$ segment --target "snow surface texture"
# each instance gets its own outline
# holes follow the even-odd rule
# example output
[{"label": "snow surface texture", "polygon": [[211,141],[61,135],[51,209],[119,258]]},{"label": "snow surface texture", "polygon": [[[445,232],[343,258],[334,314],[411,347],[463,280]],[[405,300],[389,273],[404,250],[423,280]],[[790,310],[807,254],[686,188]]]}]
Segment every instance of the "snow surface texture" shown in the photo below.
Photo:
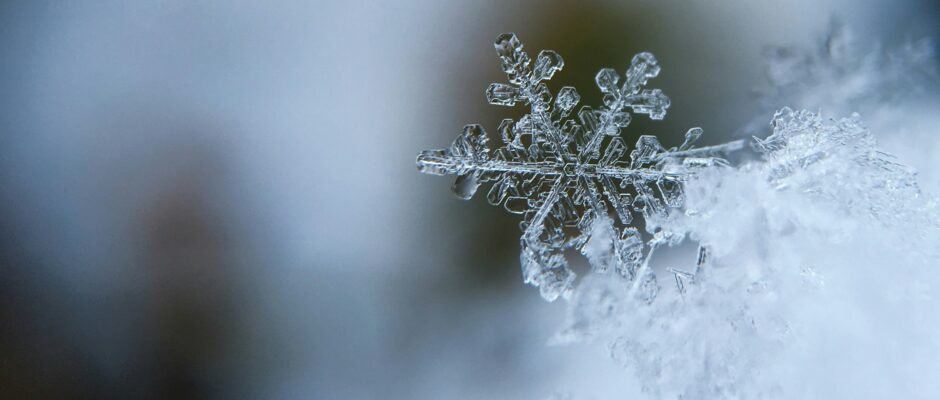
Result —
[{"label": "snow surface texture", "polygon": [[[684,232],[709,249],[709,259],[682,292],[665,290],[649,305],[627,298],[622,284],[609,279],[585,279],[574,299],[567,329],[558,336],[560,341],[593,339],[608,343],[614,356],[638,374],[653,398],[928,398],[940,392],[937,382],[921,379],[925,372],[936,372],[939,353],[934,319],[937,252],[934,244],[940,239],[935,203],[920,195],[911,173],[875,148],[874,140],[857,118],[830,120],[809,112],[784,109],[775,116],[772,135],[758,144],[764,158],[736,169],[711,170],[686,183],[686,212],[668,223],[675,232]],[[892,392],[871,392],[893,386]]]},{"label": "snow surface texture", "polygon": [[[594,341],[608,345],[612,355],[636,374],[650,398],[676,399],[831,398],[937,398],[940,386],[940,323],[936,322],[940,224],[936,201],[920,191],[914,172],[880,149],[857,113],[841,119],[783,107],[773,116],[770,135],[751,143],[758,159],[733,168],[712,153],[705,159],[688,156],[686,145],[669,151],[653,145],[652,156],[645,156],[643,136],[629,162],[616,163],[623,150],[611,157],[591,155],[591,139],[607,135],[612,144],[619,137],[611,122],[588,123],[591,114],[606,122],[618,109],[609,107],[580,118],[581,131],[564,130],[565,119],[540,119],[552,114],[532,96],[534,84],[521,82],[519,91],[533,109],[521,122],[531,141],[529,159],[489,157],[482,131],[469,127],[450,149],[423,153],[417,161],[423,172],[458,174],[457,193],[466,194],[461,181],[494,182],[493,188],[506,187],[505,180],[526,177],[539,183],[519,191],[526,200],[522,258],[526,281],[539,286],[548,300],[564,294],[571,300],[566,325],[556,336],[555,342]],[[648,238],[637,253],[638,232],[619,216],[617,190],[597,191],[607,169],[632,177],[614,188],[634,187],[632,207],[645,221]],[[687,269],[655,270],[648,265],[652,250],[663,244],[676,244],[686,237],[700,244],[698,259]],[[881,81],[883,68],[851,58],[821,61],[813,70],[840,70],[853,81],[866,81],[870,95],[896,85]],[[620,274],[590,273],[576,284],[559,253],[573,246],[589,259],[595,272],[618,270]],[[493,177],[487,167],[512,161],[521,166],[538,165],[543,175],[501,167]],[[842,92],[843,98],[874,112],[878,101]],[[804,91],[820,90],[810,84],[786,96],[818,98]],[[513,150],[518,137],[505,133],[503,151]],[[567,197],[573,217],[551,204]],[[642,54],[627,73],[628,83],[637,66],[653,58]],[[675,282],[655,279],[656,273],[671,273]],[[664,190],[661,183],[674,176],[675,188]],[[636,93],[641,85],[625,86],[620,91]],[[650,204],[664,205],[663,212],[650,212]],[[715,150],[727,151],[740,147],[734,143]],[[548,224],[546,216],[558,218],[562,223]],[[614,97],[607,105],[625,106]],[[578,149],[575,155],[563,153],[565,148]],[[498,203],[507,200],[494,189]],[[642,187],[660,190],[645,195]],[[505,53],[496,42],[505,66]],[[572,235],[563,226],[577,227]],[[905,76],[901,66],[895,77]],[[829,76],[819,81],[839,81]]]}]

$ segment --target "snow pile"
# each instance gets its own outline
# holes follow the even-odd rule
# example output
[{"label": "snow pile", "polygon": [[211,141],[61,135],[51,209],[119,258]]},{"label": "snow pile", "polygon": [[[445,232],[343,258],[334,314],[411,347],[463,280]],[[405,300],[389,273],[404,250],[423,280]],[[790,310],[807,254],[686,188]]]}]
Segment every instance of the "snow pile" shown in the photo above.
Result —
[{"label": "snow pile", "polygon": [[910,171],[877,149],[874,139],[857,118],[827,119],[810,112],[784,109],[775,116],[772,136],[755,142],[763,159],[737,168],[714,168],[686,184],[686,215],[663,222],[671,229],[688,235],[708,250],[708,260],[681,289],[664,286],[652,304],[635,299],[626,283],[598,275],[585,279],[572,302],[567,328],[558,336],[559,341],[594,340],[608,344],[613,356],[636,373],[653,398],[926,398],[940,391],[940,383],[922,377],[940,374],[940,343],[936,340],[940,327],[932,318],[940,303],[933,292],[940,278],[936,243],[940,243],[936,203],[920,192]]}]

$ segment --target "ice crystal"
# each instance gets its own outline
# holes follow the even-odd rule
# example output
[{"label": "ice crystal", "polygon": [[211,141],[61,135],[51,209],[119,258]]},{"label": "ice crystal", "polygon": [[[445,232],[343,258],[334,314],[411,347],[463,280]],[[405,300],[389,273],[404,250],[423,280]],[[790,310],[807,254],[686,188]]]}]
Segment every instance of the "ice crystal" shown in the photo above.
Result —
[{"label": "ice crystal", "polygon": [[[935,229],[938,225],[933,203],[921,193],[915,174],[910,168],[896,161],[894,156],[879,149],[873,136],[865,126],[857,113],[843,119],[825,119],[820,114],[802,110],[798,112],[785,107],[776,113],[772,123],[773,133],[765,139],[756,139],[755,146],[763,155],[767,179],[779,189],[791,189],[812,195],[815,199],[836,205],[843,211],[852,214],[869,215],[880,224],[892,227],[904,227],[906,237],[902,240],[909,243],[918,237],[924,237],[923,232],[915,232],[919,228]],[[916,250],[932,250],[932,246]]]},{"label": "ice crystal", "polygon": [[[611,68],[601,69],[594,78],[604,97],[601,107],[583,106],[572,116],[581,98],[575,88],[567,86],[560,89],[554,97],[545,82],[565,66],[562,57],[554,51],[543,49],[532,62],[515,34],[499,35],[494,45],[502,68],[508,77],[508,83],[493,83],[484,91],[489,104],[506,106],[526,105],[529,112],[517,120],[505,119],[498,125],[499,146],[491,150],[484,127],[475,124],[467,125],[448,149],[422,151],[416,160],[419,171],[439,175],[458,175],[452,189],[459,198],[470,199],[481,185],[489,185],[486,197],[491,204],[504,207],[509,212],[523,215],[520,259],[525,282],[538,287],[543,297],[550,301],[571,292],[575,276],[563,254],[566,249],[576,249],[585,254],[594,271],[601,272],[614,268],[619,275],[634,281],[633,290],[649,302],[656,293],[655,276],[646,266],[653,249],[664,244],[673,244],[682,238],[652,223],[665,218],[683,204],[683,183],[700,168],[726,163],[719,155],[743,147],[741,140],[717,146],[696,148],[694,144],[702,134],[701,128],[689,129],[681,146],[665,149],[655,136],[642,135],[630,153],[619,131],[630,124],[633,114],[645,114],[655,120],[663,119],[671,102],[660,89],[645,89],[647,81],[659,75],[660,67],[653,55],[645,52],[635,55],[623,76]],[[636,215],[646,220],[646,236],[636,228]]]}]

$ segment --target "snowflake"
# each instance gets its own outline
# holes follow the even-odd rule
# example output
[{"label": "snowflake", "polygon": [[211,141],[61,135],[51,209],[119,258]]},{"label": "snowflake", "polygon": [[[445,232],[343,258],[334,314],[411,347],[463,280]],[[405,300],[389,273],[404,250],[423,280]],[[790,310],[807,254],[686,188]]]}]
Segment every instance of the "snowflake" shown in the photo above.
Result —
[{"label": "snowflake", "polygon": [[[490,185],[486,197],[491,204],[504,207],[509,212],[523,215],[520,259],[525,282],[539,287],[542,296],[550,301],[571,292],[575,276],[563,255],[567,249],[576,249],[586,256],[595,272],[604,272],[612,268],[624,278],[634,281],[633,287],[650,302],[656,292],[655,277],[647,266],[653,250],[661,245],[677,243],[683,238],[661,228],[655,221],[661,221],[683,205],[683,184],[698,168],[727,164],[719,155],[743,147],[743,140],[722,145],[697,148],[693,146],[703,132],[700,128],[689,129],[681,146],[665,149],[654,136],[642,135],[626,159],[627,147],[619,131],[628,126],[634,114],[646,114],[653,120],[663,120],[670,102],[660,89],[644,89],[648,80],[657,76],[661,70],[654,56],[646,52],[635,55],[621,83],[621,77],[614,69],[602,68],[594,78],[603,95],[603,107],[582,106],[577,113],[577,119],[570,116],[581,99],[575,88],[566,86],[560,89],[554,99],[545,82],[565,65],[561,56],[552,50],[542,50],[533,63],[515,34],[502,34],[494,44],[508,83],[493,83],[484,92],[489,103],[502,106],[527,105],[530,111],[516,121],[504,119],[499,126],[500,147],[490,150],[485,130],[478,124],[467,125],[448,149],[421,151],[416,160],[419,172],[440,175],[458,175],[452,190],[462,199],[470,199],[482,184]],[[646,236],[634,226],[634,212],[646,221]],[[681,271],[675,271],[677,283],[681,288]],[[700,250],[699,261],[704,261],[704,250]]]}]

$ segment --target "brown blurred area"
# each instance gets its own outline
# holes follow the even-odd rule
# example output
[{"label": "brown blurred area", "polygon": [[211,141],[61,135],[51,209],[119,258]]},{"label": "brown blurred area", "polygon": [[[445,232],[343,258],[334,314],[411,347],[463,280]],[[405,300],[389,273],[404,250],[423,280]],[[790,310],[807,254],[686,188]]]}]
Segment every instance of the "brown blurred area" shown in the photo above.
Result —
[{"label": "brown blurred area", "polygon": [[519,110],[486,106],[482,90],[502,78],[491,44],[500,31],[516,31],[531,54],[549,47],[564,56],[565,66],[549,87],[577,86],[584,105],[601,103],[593,75],[604,66],[623,71],[635,52],[652,51],[664,68],[654,83],[673,99],[666,121],[634,120],[624,139],[655,132],[673,146],[690,126],[703,126],[707,144],[730,139],[757,111],[750,91],[762,78],[760,46],[783,42],[810,44],[837,10],[872,37],[936,34],[937,6],[926,1],[857,3],[773,2],[605,2],[435,3],[170,2],[67,4],[41,2],[3,3],[0,166],[0,394],[4,398],[544,398],[558,388],[589,391],[598,399],[635,390],[602,351],[545,345],[564,313],[563,304],[546,304],[519,279],[518,219],[478,198],[463,203],[452,196],[449,179],[418,175],[412,162],[420,149],[446,147],[465,123],[482,123],[493,137],[500,119],[517,116]]},{"label": "brown blurred area", "polygon": [[154,328],[152,343],[148,346],[155,354],[149,355],[154,361],[150,368],[155,374],[154,391],[160,398],[205,398],[206,388],[211,386],[203,371],[217,364],[233,351],[232,337],[238,308],[236,286],[237,272],[231,269],[234,256],[229,250],[232,244],[220,222],[212,220],[211,205],[202,195],[201,190],[212,177],[197,169],[182,171],[179,180],[164,193],[160,193],[141,224],[144,228],[142,254],[147,272],[148,293],[145,312],[151,315]]},{"label": "brown blurred area", "polygon": [[[126,244],[127,249],[115,250],[104,261],[112,275],[100,282],[64,282],[52,272],[43,270],[42,255],[30,255],[28,250],[35,250],[35,243],[15,243],[3,250],[6,275],[0,294],[5,297],[0,344],[3,348],[2,388],[4,398],[90,398],[113,397],[152,398],[196,398],[219,397],[214,375],[224,370],[244,322],[241,318],[239,300],[245,297],[240,269],[245,257],[238,219],[227,214],[219,202],[220,183],[226,181],[224,162],[216,149],[201,140],[208,128],[179,114],[170,117],[133,115],[134,121],[120,121],[115,126],[101,125],[104,129],[144,129],[149,136],[169,138],[144,150],[130,150],[119,170],[95,185],[103,191],[94,195],[122,225],[98,238]],[[25,240],[29,231],[6,220],[4,237]],[[172,162],[152,170],[143,159],[151,156]],[[88,348],[101,351],[103,360],[89,359]],[[66,264],[80,269],[88,266],[66,259]],[[99,143],[100,149],[115,151],[113,144]],[[131,128],[148,119],[155,125]],[[93,164],[108,156],[86,160]],[[101,362],[116,362],[102,368]],[[123,235],[118,239],[106,235]]]}]

